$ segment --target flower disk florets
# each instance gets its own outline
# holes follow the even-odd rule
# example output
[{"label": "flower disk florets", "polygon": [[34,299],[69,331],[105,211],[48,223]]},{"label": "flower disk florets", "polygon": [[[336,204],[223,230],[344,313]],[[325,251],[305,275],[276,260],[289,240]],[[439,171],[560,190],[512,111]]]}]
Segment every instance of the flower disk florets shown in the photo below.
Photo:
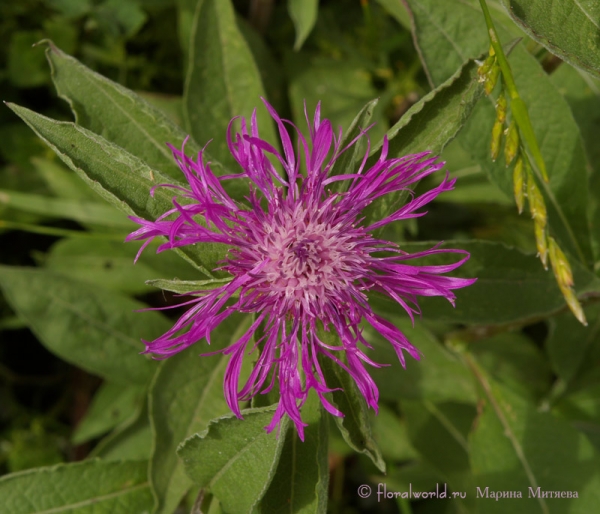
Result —
[{"label": "flower disk florets", "polygon": [[323,209],[288,201],[278,197],[272,215],[250,233],[244,235],[249,245],[240,250],[235,249],[231,251],[233,257],[224,268],[236,277],[251,267],[259,269],[245,289],[253,289],[261,300],[256,302],[257,312],[268,307],[278,316],[320,318],[326,315],[329,305],[341,303],[351,289],[356,290],[355,282],[367,272],[368,253],[362,248],[371,238],[361,229],[354,228],[351,223],[353,219],[342,216],[332,203]]},{"label": "flower disk florets", "polygon": [[[266,101],[265,104],[278,127],[282,153],[259,137],[255,112],[249,125],[242,119],[240,132],[231,137],[231,124],[228,136],[229,149],[243,171],[236,175],[216,176],[200,152],[195,161],[171,146],[172,152],[190,187],[163,185],[180,191],[180,199],[173,199],[173,208],[155,221],[133,218],[141,227],[127,238],[139,240],[165,236],[169,239],[158,251],[201,243],[227,244],[228,252],[219,269],[231,278],[217,288],[193,292],[189,310],[162,336],[146,344],[146,352],[165,357],[178,352],[205,338],[209,343],[211,331],[234,312],[251,313],[254,317],[248,329],[235,343],[218,351],[229,356],[224,383],[225,398],[232,411],[241,418],[239,403],[279,386],[280,400],[268,430],[275,428],[286,414],[294,422],[302,439],[304,425],[299,411],[312,388],[326,409],[337,417],[343,415],[325,396],[332,390],[326,382],[321,362],[330,362],[348,372],[369,406],[377,409],[378,391],[364,364],[378,366],[364,351],[370,346],[362,334],[367,323],[391,343],[402,365],[406,364],[403,351],[418,359],[420,354],[399,329],[372,310],[367,292],[380,292],[395,301],[413,318],[419,311],[417,296],[442,296],[453,303],[455,298],[452,290],[473,284],[474,280],[442,276],[458,267],[470,257],[464,250],[434,248],[413,254],[402,251],[394,242],[374,238],[373,231],[396,221],[425,215],[418,210],[442,192],[452,189],[454,182],[446,176],[439,186],[416,197],[409,186],[444,166],[426,153],[387,159],[388,143],[385,137],[379,159],[370,162],[368,149],[355,171],[341,170],[333,176],[334,164],[365,135],[365,131],[342,148],[342,134],[335,135],[328,120],[321,120],[319,105],[309,126],[309,142],[291,123],[284,121]],[[365,209],[379,197],[407,190],[412,196],[406,204],[377,221],[365,222]],[[440,265],[413,265],[409,260],[441,253],[463,254],[456,263]],[[233,179],[249,182],[249,193],[244,202],[233,201],[222,184]],[[244,357],[254,351],[255,364],[244,386],[238,384]],[[295,152],[286,124],[297,132],[299,148]]]}]

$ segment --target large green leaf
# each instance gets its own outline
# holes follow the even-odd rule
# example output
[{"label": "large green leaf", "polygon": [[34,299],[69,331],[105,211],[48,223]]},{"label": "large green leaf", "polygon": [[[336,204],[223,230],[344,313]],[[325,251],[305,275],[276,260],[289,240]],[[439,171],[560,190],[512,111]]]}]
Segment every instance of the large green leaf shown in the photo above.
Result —
[{"label": "large green leaf", "polygon": [[[563,248],[587,266],[591,258],[590,237],[586,212],[588,199],[586,164],[580,133],[567,104],[535,59],[521,45],[511,52],[510,62],[518,89],[527,106],[551,182],[543,185],[551,230]],[[413,15],[416,40],[424,63],[434,84],[439,84],[454,72],[456,63],[479,55],[490,46],[481,9],[474,2],[454,0],[439,2],[432,0],[407,0]],[[492,126],[496,117],[492,101],[478,104],[460,137],[462,144],[509,198],[513,196],[512,175],[501,160],[492,163],[489,150]],[[498,24],[500,39],[507,44],[513,36]]]},{"label": "large green leaf", "polygon": [[581,132],[588,161],[592,171],[589,181],[589,198],[591,206],[591,232],[592,242],[596,263],[600,260],[600,145],[597,144],[600,131],[600,91],[600,81],[594,80],[591,76],[565,64],[554,71],[550,76],[553,83],[569,104],[574,117]]},{"label": "large green leaf", "polygon": [[[181,146],[187,134],[164,114],[132,91],[110,80],[86,67],[74,58],[66,54],[49,41],[46,54],[52,70],[52,77],[59,96],[68,102],[76,117],[76,123],[116,144],[147,163],[151,168],[178,179],[184,177],[165,143],[170,143],[177,147]],[[200,149],[194,141],[189,141],[186,147],[188,153],[194,155]]]},{"label": "large green leaf", "polygon": [[135,294],[155,292],[156,288],[147,283],[152,279],[157,280],[161,277],[177,277],[181,279],[197,278],[198,274],[197,270],[173,253],[169,252],[154,254],[155,244],[141,254],[137,262],[134,261],[140,245],[132,242],[125,244],[121,241],[109,241],[101,239],[87,239],[75,237],[70,239],[62,239],[53,245],[42,261],[45,267],[78,280],[89,282],[111,289]]},{"label": "large green leaf", "polygon": [[532,38],[566,61],[573,65],[591,72],[600,78],[600,4],[593,0],[561,0],[557,2],[548,2],[544,0],[501,0],[514,21]]},{"label": "large green leaf", "polygon": [[[163,188],[156,188],[153,198],[150,194],[153,187],[165,183],[173,182],[148,166],[138,158],[98,135],[73,123],[56,121],[14,104],[7,104],[15,113],[21,117],[50,148],[93,189],[108,201],[124,212],[153,220],[172,208],[173,192]],[[208,276],[212,278],[211,270],[216,266],[216,262],[225,257],[226,249],[223,245],[203,244],[197,247],[189,245],[180,250],[186,259]]]},{"label": "large green leaf", "polygon": [[223,382],[225,367],[230,357],[221,354],[211,356],[199,357],[198,353],[213,351],[226,347],[240,338],[249,326],[240,315],[232,316],[228,322],[218,327],[211,336],[212,343],[210,347],[203,344],[194,346],[164,361],[152,384],[150,395],[150,415],[154,439],[154,446],[151,460],[150,475],[153,490],[157,501],[155,513],[171,514],[193,483],[185,474],[182,461],[176,455],[177,446],[186,438],[205,429],[210,421],[229,412],[223,393]]},{"label": "large green leaf", "polygon": [[327,510],[329,472],[328,465],[328,426],[327,415],[323,410],[317,395],[312,392],[302,409],[302,420],[310,425],[305,428],[305,440],[301,441],[295,433],[295,427],[289,427],[285,439],[280,460],[272,482],[259,505],[259,511],[267,514],[277,512],[288,512],[298,514],[325,514]]},{"label": "large green leaf", "polygon": [[276,141],[273,124],[260,100],[265,95],[260,76],[251,52],[236,24],[233,8],[229,0],[200,0],[197,4],[192,29],[188,71],[186,79],[184,99],[184,116],[187,128],[198,142],[203,145],[212,140],[209,147],[212,154],[227,166],[237,166],[227,147],[226,134],[229,121],[236,116],[244,116],[249,120],[254,108],[258,108],[261,137],[272,143]]},{"label": "large green leaf", "polygon": [[[470,253],[470,259],[457,270],[452,272],[453,276],[478,279],[476,283],[468,287],[456,291],[456,308],[442,297],[423,297],[418,300],[425,318],[458,323],[489,325],[533,322],[566,309],[566,304],[551,272],[544,270],[533,254],[528,255],[517,249],[498,243],[486,241],[455,241],[442,243],[441,248],[458,248],[466,250]],[[573,269],[577,291],[580,297],[597,296],[600,291],[600,279],[574,261]],[[383,312],[395,315],[399,308],[395,302],[372,297],[374,304]],[[421,259],[418,264],[438,264],[456,261],[457,256],[440,254]],[[422,251],[432,247],[434,243],[404,243],[401,248],[410,253]]]},{"label": "large green leaf", "polygon": [[371,355],[376,362],[389,365],[379,368],[374,368],[371,373],[379,388],[382,399],[392,401],[399,399],[421,399],[435,402],[454,401],[474,404],[477,399],[474,381],[466,366],[454,355],[442,345],[426,330],[421,326],[413,327],[407,316],[403,319],[397,315],[386,317],[404,333],[409,340],[422,354],[421,360],[417,361],[409,356],[406,360],[406,368],[402,369],[394,349],[388,341],[371,329],[366,329],[366,335],[373,344],[374,350]]},{"label": "large green leaf", "polygon": [[0,478],[0,504],[6,513],[15,514],[67,514],[71,513],[84,514],[143,514],[148,512],[152,504],[152,497],[146,476],[147,462],[139,461],[104,462],[97,460],[91,460],[78,463],[64,464],[12,474]]},{"label": "large green leaf", "polygon": [[[583,513],[593,511],[600,502],[600,460],[597,452],[586,438],[566,422],[538,409],[507,388],[496,383],[473,363],[473,368],[485,393],[486,400],[469,439],[471,465],[474,473],[474,484],[480,488],[476,495],[480,511],[492,514],[506,512],[506,502],[510,502],[510,511],[519,514]],[[522,499],[498,500],[489,494],[493,491],[521,492]],[[577,499],[544,497],[543,491],[577,492]]]},{"label": "large green leaf", "polygon": [[[178,454],[183,460],[186,472],[200,487],[209,489],[220,501],[226,512],[251,512],[265,493],[273,478],[286,437],[289,419],[285,417],[279,430],[267,435],[265,428],[270,422],[275,410],[273,407],[242,410],[244,419],[240,420],[233,416],[227,416],[212,421],[206,430],[187,439],[179,448]],[[298,435],[291,433],[292,438]]]},{"label": "large green leaf", "polygon": [[140,339],[152,340],[170,327],[170,322],[158,312],[133,312],[147,306],[146,305],[105,289],[72,280],[49,271],[31,268],[0,266],[0,285],[9,303],[47,348],[65,360],[117,383],[126,384],[146,384],[156,369],[157,364],[138,353],[144,349]]}]

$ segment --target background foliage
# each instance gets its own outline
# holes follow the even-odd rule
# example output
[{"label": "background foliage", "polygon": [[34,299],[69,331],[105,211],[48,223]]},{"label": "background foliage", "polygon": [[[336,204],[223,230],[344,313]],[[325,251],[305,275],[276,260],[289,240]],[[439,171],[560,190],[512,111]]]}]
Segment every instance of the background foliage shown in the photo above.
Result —
[{"label": "background foliage", "polygon": [[[490,158],[490,138],[495,116],[493,100],[483,94],[476,70],[490,43],[477,0],[282,0],[24,0],[0,5],[0,93],[8,108],[0,109],[0,473],[0,509],[12,514],[50,512],[210,512],[591,513],[600,505],[600,167],[600,10],[591,2],[510,0],[488,2],[503,44],[516,43],[509,58],[519,91],[526,103],[550,177],[545,196],[554,233],[569,258],[589,326],[583,327],[570,313],[551,273],[543,269],[535,255],[534,227],[526,214],[519,216],[514,204],[511,170]],[[138,246],[121,242],[134,227],[127,214],[155,218],[169,207],[172,193],[159,189],[151,203],[148,194],[153,184],[182,180],[164,142],[178,145],[190,133],[187,151],[192,154],[212,138],[208,151],[221,174],[234,165],[225,145],[224,130],[231,116],[248,114],[257,105],[263,136],[276,143],[275,132],[257,98],[265,95],[283,116],[303,125],[303,101],[311,111],[320,99],[324,115],[351,135],[369,124],[373,160],[387,131],[394,156],[429,149],[441,155],[458,186],[431,205],[428,215],[384,234],[414,252],[440,240],[472,253],[460,275],[479,278],[475,285],[459,292],[455,310],[441,299],[422,300],[423,317],[413,328],[395,304],[373,297],[373,305],[403,330],[424,356],[401,369],[390,346],[369,332],[375,360],[394,364],[372,372],[383,396],[378,417],[369,412],[343,373],[328,369],[328,384],[346,387],[331,398],[348,416],[333,421],[312,397],[302,411],[310,423],[305,444],[286,423],[277,438],[262,431],[273,413],[270,396],[249,406],[243,423],[231,417],[222,395],[224,356],[198,358],[194,347],[160,363],[140,356],[141,340],[156,337],[171,325],[165,313],[137,309],[176,304],[174,293],[194,290],[192,281],[224,279],[212,270],[225,253],[219,245],[157,255],[150,249],[133,265]],[[462,494],[451,500],[377,498],[378,483],[393,491],[435,491],[437,486]],[[248,320],[240,317],[215,331],[212,344],[227,346],[245,330]],[[528,498],[528,489],[578,492],[578,499]],[[523,499],[477,498],[477,487],[494,491],[522,491]],[[366,214],[373,218],[390,208],[394,197]],[[349,155],[333,172],[356,165],[356,155]],[[425,191],[442,177],[432,177],[418,186]],[[361,484],[373,488],[370,497],[359,496]]]}]

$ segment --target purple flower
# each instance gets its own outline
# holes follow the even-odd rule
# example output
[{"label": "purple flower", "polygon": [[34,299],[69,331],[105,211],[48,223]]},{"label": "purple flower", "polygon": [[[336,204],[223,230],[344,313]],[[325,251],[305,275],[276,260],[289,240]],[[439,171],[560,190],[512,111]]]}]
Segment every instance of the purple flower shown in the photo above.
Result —
[{"label": "purple flower", "polygon": [[[375,313],[368,303],[367,291],[376,291],[392,298],[412,317],[419,312],[417,296],[443,296],[453,304],[455,297],[452,290],[470,285],[476,280],[442,276],[463,264],[470,256],[464,250],[434,248],[410,255],[400,249],[397,244],[374,237],[372,231],[395,221],[422,216],[420,209],[440,193],[452,189],[455,181],[446,176],[440,185],[418,197],[408,187],[444,167],[426,152],[387,160],[388,143],[386,138],[378,161],[366,170],[367,151],[356,174],[328,175],[340,155],[359,140],[341,149],[342,131],[336,136],[328,119],[321,120],[318,105],[310,128],[308,142],[292,123],[282,119],[265,100],[265,105],[278,126],[283,154],[259,137],[255,112],[249,125],[241,118],[241,132],[231,137],[231,122],[228,131],[229,150],[242,169],[240,174],[216,177],[201,153],[194,160],[170,145],[173,155],[189,183],[189,189],[171,185],[188,201],[184,204],[173,198],[173,208],[155,221],[133,218],[140,226],[127,240],[147,240],[144,247],[157,235],[169,238],[157,251],[205,242],[226,244],[230,250],[220,269],[231,274],[231,280],[218,288],[194,292],[195,298],[185,304],[191,307],[166,334],[146,344],[146,353],[162,356],[172,355],[205,338],[210,342],[210,332],[234,311],[253,314],[254,322],[241,338],[221,352],[230,356],[224,380],[224,393],[230,409],[241,419],[239,403],[271,389],[277,380],[281,399],[267,431],[273,430],[287,413],[302,439],[304,425],[299,411],[312,387],[332,415],[343,416],[324,396],[328,389],[318,358],[330,358],[350,374],[369,406],[377,410],[378,390],[364,365],[378,366],[364,352],[363,324],[368,323],[392,344],[403,367],[405,363],[403,352],[419,360],[419,352],[396,327]],[[382,220],[365,224],[362,211],[377,198],[403,189],[412,193],[409,202]],[[411,259],[442,253],[456,253],[462,256],[455,264],[422,266],[410,264]],[[248,180],[247,205],[234,201],[222,186],[226,180]],[[240,389],[239,378],[243,357],[249,351],[257,361],[246,383]],[[340,344],[331,347],[318,336],[323,330],[337,333]],[[295,150],[285,124],[297,131],[299,151]],[[334,192],[330,186],[340,180],[347,182],[344,192]],[[259,338],[253,337],[262,324]]]}]

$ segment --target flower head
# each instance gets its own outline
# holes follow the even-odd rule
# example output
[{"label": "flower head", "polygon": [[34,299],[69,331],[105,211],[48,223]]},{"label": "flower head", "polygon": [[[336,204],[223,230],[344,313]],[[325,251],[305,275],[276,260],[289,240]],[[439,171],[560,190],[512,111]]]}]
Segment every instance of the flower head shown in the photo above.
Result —
[{"label": "flower head", "polygon": [[[371,310],[366,293],[374,290],[395,300],[412,318],[419,311],[417,296],[442,296],[454,303],[453,289],[468,286],[476,280],[442,276],[463,264],[470,257],[464,250],[435,248],[409,255],[392,242],[376,238],[372,231],[395,221],[422,216],[420,209],[442,192],[452,189],[455,182],[446,176],[439,186],[417,197],[408,187],[444,167],[426,152],[387,160],[388,144],[384,139],[381,155],[372,167],[366,169],[367,153],[356,173],[330,176],[334,162],[358,140],[341,149],[342,134],[335,135],[329,120],[321,120],[319,105],[309,126],[309,140],[265,102],[267,108],[278,127],[283,154],[259,137],[255,112],[249,126],[242,117],[240,132],[231,137],[231,123],[228,132],[229,149],[243,171],[236,175],[216,177],[201,153],[193,160],[175,147],[170,147],[190,187],[164,186],[179,189],[187,204],[173,200],[174,207],[155,221],[133,218],[140,226],[127,240],[149,240],[161,235],[169,238],[158,251],[199,243],[221,243],[231,248],[220,269],[230,274],[231,280],[218,288],[196,292],[188,310],[165,335],[146,343],[146,353],[162,356],[172,355],[203,339],[210,341],[210,332],[234,311],[254,314],[254,321],[242,337],[221,352],[230,356],[224,379],[224,391],[229,408],[241,418],[239,403],[271,389],[277,380],[281,397],[268,431],[272,431],[286,414],[293,420],[302,439],[304,425],[299,410],[313,388],[327,410],[337,416],[343,416],[324,396],[329,390],[318,359],[330,358],[350,374],[369,406],[377,409],[378,391],[364,364],[378,366],[363,351],[368,344],[363,335],[363,324],[368,323],[391,343],[404,367],[404,351],[417,360],[420,354],[400,330]],[[380,196],[407,189],[412,197],[405,205],[378,222],[364,223],[363,210]],[[412,259],[440,253],[461,254],[459,261],[448,265],[417,266],[410,263]],[[247,203],[234,202],[223,186],[225,181],[241,179],[249,183]],[[257,352],[257,361],[246,383],[240,388],[239,379],[243,357],[248,353]],[[318,336],[326,332],[336,332],[340,343],[332,346]],[[297,131],[298,147],[295,151],[286,125]],[[334,190],[332,184],[341,180],[348,184],[344,191]]]}]

